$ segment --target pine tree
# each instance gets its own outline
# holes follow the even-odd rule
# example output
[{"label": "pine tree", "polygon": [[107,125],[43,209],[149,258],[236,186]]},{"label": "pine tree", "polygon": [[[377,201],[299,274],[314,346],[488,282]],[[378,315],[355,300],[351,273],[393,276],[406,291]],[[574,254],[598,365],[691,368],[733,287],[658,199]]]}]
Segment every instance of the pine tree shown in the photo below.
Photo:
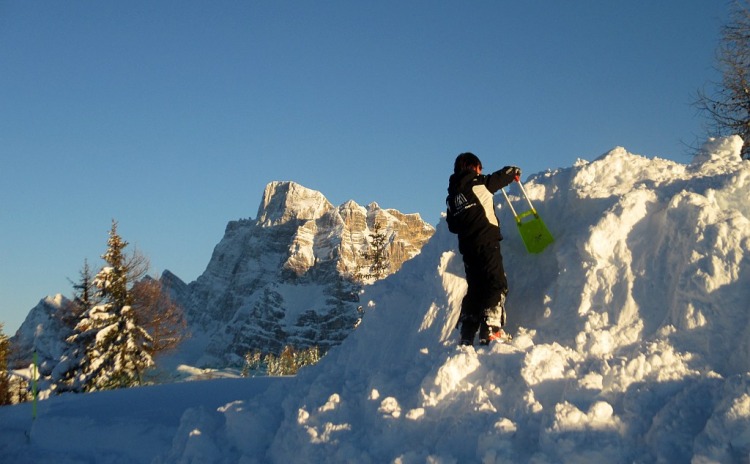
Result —
[{"label": "pine tree", "polygon": [[80,308],[80,313],[87,311],[97,303],[94,297],[95,293],[94,277],[91,269],[88,263],[88,260],[84,260],[84,264],[82,269],[80,272],[80,279],[78,283],[73,285],[75,293],[73,302]]},{"label": "pine tree", "polygon": [[83,314],[97,304],[96,293],[96,289],[94,283],[94,276],[87,260],[84,260],[84,264],[79,274],[79,281],[75,283],[71,281],[74,291],[73,297],[69,304],[59,313],[61,322],[67,327],[73,330]]},{"label": "pine tree", "polygon": [[79,274],[80,281],[76,282],[71,281],[74,291],[73,297],[64,308],[57,314],[64,327],[68,329],[67,333],[62,334],[67,346],[59,361],[50,374],[50,380],[56,393],[61,393],[65,391],[81,391],[83,387],[77,384],[76,379],[80,373],[80,366],[85,350],[85,340],[83,336],[76,336],[76,327],[83,316],[97,304],[96,291],[94,284],[94,276],[89,265],[88,260],[84,260],[84,264]]},{"label": "pine tree", "polygon": [[0,405],[4,405],[11,404],[11,397],[10,374],[8,366],[8,362],[10,355],[10,342],[8,337],[3,333],[3,324],[0,322]]},{"label": "pine tree", "polygon": [[187,336],[187,326],[182,308],[171,300],[160,282],[146,275],[149,266],[147,258],[136,250],[129,254],[124,251],[128,244],[117,232],[117,222],[113,221],[108,240],[108,246],[103,258],[106,265],[94,276],[86,261],[80,275],[80,281],[73,285],[75,293],[73,301],[65,316],[72,319],[67,351],[53,370],[51,379],[58,394],[69,390],[78,392],[130,386],[140,384],[144,370],[153,364],[154,353],[174,348]]},{"label": "pine tree", "polygon": [[[359,280],[373,279],[377,280],[386,276],[390,269],[390,262],[388,258],[388,251],[389,241],[387,235],[387,231],[383,230],[381,223],[375,221],[368,250],[361,253],[361,255],[365,260],[365,265],[361,267],[357,275]],[[363,272],[364,268],[367,268],[367,272]]]},{"label": "pine tree", "polygon": [[126,261],[124,249],[129,244],[121,238],[117,231],[117,222],[113,220],[111,229],[109,235],[107,252],[101,257],[108,264],[97,275],[94,280],[94,284],[98,290],[101,299],[113,305],[120,308],[130,304],[128,289],[128,271],[126,265]]},{"label": "pine tree", "polygon": [[109,237],[107,251],[102,257],[107,264],[94,278],[95,296],[100,302],[85,312],[75,328],[75,334],[67,340],[77,347],[69,360],[74,365],[74,369],[69,369],[63,377],[69,389],[77,391],[93,391],[138,385],[141,383],[144,371],[154,363],[151,355],[152,339],[145,329],[138,325],[135,312],[131,305],[132,299],[129,289],[128,277],[133,272],[123,251],[128,244],[117,234],[117,222],[113,221]]}]

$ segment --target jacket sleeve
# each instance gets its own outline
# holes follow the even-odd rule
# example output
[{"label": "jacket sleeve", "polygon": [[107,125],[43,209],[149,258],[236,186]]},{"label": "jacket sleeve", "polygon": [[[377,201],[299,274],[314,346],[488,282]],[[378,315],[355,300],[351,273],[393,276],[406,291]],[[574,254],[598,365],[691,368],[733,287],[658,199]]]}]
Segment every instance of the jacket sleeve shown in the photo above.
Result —
[{"label": "jacket sleeve", "polygon": [[512,183],[515,179],[516,173],[520,171],[519,169],[514,166],[506,166],[487,176],[485,180],[485,185],[489,191],[493,194],[495,193],[504,187]]}]

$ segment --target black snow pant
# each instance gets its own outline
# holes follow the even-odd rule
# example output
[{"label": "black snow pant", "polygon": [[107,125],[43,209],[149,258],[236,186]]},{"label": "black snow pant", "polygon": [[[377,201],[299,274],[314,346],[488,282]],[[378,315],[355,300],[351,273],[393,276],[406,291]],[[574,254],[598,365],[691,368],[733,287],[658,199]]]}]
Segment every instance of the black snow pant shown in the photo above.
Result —
[{"label": "black snow pant", "polygon": [[473,341],[475,334],[482,324],[501,327],[505,324],[505,295],[509,292],[499,242],[492,242],[462,253],[468,287],[467,293],[462,301],[459,322],[461,326],[461,341]]}]

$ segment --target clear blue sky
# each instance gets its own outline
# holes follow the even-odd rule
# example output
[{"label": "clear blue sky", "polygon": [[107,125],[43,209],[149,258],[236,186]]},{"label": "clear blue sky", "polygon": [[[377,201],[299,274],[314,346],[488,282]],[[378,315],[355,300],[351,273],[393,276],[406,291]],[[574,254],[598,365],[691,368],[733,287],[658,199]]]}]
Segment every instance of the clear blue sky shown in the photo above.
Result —
[{"label": "clear blue sky", "polygon": [[690,104],[698,88],[718,77],[713,67],[720,26],[726,22],[730,3],[720,0],[607,1],[215,1],[0,1],[0,321],[12,335],[32,307],[47,294],[73,294],[68,278],[75,280],[85,259],[98,268],[112,218],[118,220],[121,236],[149,257],[155,274],[168,268],[189,283],[202,273],[229,220],[255,217],[264,186],[272,180],[292,180],[322,192],[336,206],[350,199],[419,214],[435,225],[444,206],[445,188],[455,155],[468,149],[479,155],[487,169],[515,163],[528,174],[572,165],[578,157],[590,160],[620,145],[635,153],[689,162],[690,146],[703,139],[702,120]]}]

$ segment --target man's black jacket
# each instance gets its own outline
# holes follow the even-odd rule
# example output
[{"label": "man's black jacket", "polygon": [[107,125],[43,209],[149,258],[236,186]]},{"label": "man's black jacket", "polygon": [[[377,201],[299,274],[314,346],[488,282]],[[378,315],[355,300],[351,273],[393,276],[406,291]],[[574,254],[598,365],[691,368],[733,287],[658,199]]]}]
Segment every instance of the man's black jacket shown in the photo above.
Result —
[{"label": "man's black jacket", "polygon": [[451,175],[449,180],[448,195],[446,200],[447,208],[447,222],[450,232],[458,234],[459,250],[462,254],[475,252],[478,248],[487,243],[500,241],[501,237],[499,223],[495,212],[493,194],[514,181],[518,169],[511,166],[507,166],[489,175],[484,175],[468,170]]}]

